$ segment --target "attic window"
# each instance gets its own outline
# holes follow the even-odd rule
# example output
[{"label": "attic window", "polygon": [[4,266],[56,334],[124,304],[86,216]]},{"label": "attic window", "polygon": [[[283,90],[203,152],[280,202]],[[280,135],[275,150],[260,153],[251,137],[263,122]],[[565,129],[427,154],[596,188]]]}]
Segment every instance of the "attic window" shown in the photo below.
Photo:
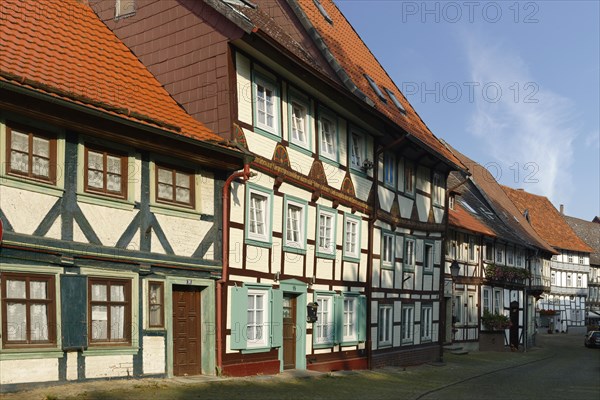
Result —
[{"label": "attic window", "polygon": [[406,110],[392,91],[386,88],[384,88],[388,95],[391,99],[395,106],[404,114],[406,114]]},{"label": "attic window", "polygon": [[328,23],[333,24],[333,20],[332,19],[321,3],[320,0],[313,0],[314,3],[325,19]]},{"label": "attic window", "polygon": [[378,86],[375,82],[369,75],[365,74],[364,75],[365,77],[376,94],[380,99],[382,101],[385,103],[387,103],[387,101],[382,92]]},{"label": "attic window", "polygon": [[488,219],[493,220],[493,213],[486,208],[484,207],[480,207],[480,209],[483,213]]},{"label": "attic window", "polygon": [[477,212],[467,203],[463,200],[460,200],[461,205],[470,212],[474,214],[477,214]]},{"label": "attic window", "polygon": [[135,0],[116,0],[115,5],[115,18],[125,17],[134,15],[136,10],[135,9]]}]

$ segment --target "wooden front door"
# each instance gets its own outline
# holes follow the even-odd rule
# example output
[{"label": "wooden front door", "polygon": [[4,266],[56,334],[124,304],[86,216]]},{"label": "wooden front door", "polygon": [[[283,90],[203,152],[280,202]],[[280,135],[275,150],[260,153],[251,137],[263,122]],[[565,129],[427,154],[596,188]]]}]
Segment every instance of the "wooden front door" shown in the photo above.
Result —
[{"label": "wooden front door", "polygon": [[510,343],[511,347],[518,348],[519,346],[519,304],[516,300],[510,303],[510,320],[511,324],[510,331]]},{"label": "wooden front door", "polygon": [[174,285],[173,290],[173,352],[174,356],[173,365],[173,372],[175,376],[196,375],[201,374],[201,319],[200,315],[201,295],[201,288],[192,286],[180,286]]},{"label": "wooden front door", "polygon": [[296,367],[296,298],[288,294],[284,294],[283,301],[283,359],[284,369],[292,369]]}]

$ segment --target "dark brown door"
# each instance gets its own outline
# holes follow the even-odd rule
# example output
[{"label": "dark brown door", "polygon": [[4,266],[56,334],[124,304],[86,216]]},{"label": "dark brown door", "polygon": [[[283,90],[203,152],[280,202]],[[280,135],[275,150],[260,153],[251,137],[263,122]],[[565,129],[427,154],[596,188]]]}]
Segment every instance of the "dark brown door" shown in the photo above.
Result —
[{"label": "dark brown door", "polygon": [[284,295],[283,300],[283,357],[284,369],[293,369],[296,365],[296,298],[292,297],[289,295]]},{"label": "dark brown door", "polygon": [[173,349],[174,359],[173,372],[175,376],[193,375],[197,375],[201,374],[201,356],[200,307],[201,301],[200,288],[191,286],[173,286]]},{"label": "dark brown door", "polygon": [[511,347],[518,348],[519,346],[519,304],[516,300],[510,303],[510,320],[511,324],[510,331],[510,343]]}]

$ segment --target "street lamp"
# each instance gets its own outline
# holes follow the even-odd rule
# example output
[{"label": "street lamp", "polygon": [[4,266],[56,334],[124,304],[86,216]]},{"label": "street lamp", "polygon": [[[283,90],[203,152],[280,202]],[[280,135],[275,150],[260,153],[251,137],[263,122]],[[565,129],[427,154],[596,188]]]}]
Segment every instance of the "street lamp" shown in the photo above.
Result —
[{"label": "street lamp", "polygon": [[[452,303],[454,306],[455,298],[455,288],[456,280],[459,275],[460,267],[457,260],[453,260],[450,266],[450,270],[452,282]],[[456,307],[460,306],[457,303],[452,310],[452,338],[454,342],[454,337],[456,332],[455,325],[455,313]]]}]

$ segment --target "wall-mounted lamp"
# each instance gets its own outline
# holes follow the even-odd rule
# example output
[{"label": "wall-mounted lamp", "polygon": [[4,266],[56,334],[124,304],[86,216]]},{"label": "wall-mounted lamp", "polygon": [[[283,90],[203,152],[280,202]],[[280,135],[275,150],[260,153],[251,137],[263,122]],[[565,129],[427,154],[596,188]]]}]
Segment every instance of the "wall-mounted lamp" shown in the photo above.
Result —
[{"label": "wall-mounted lamp", "polygon": [[362,167],[363,170],[366,171],[373,169],[374,165],[373,161],[371,161],[367,159],[363,162]]}]

